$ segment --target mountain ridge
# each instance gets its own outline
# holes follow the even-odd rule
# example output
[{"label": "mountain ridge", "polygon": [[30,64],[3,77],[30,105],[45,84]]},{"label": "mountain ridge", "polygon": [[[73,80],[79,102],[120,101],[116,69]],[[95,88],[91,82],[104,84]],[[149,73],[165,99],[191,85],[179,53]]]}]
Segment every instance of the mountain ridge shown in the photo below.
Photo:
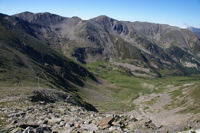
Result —
[{"label": "mountain ridge", "polygon": [[[165,68],[170,70],[175,68],[179,73],[190,73],[191,69],[195,72],[198,72],[200,54],[198,50],[200,47],[200,42],[198,38],[191,31],[168,25],[164,24],[158,24],[143,22],[135,22],[119,21],[108,17],[104,15],[99,16],[88,20],[83,20],[79,18],[71,18],[63,17],[56,15],[51,15],[48,13],[44,13],[30,14],[35,16],[33,20],[26,16],[27,13],[23,13],[16,15],[13,15],[28,22],[32,24],[38,24],[43,27],[39,28],[33,25],[32,28],[35,36],[43,41],[48,44],[53,48],[61,52],[65,55],[69,57],[74,57],[79,61],[83,63],[94,61],[103,60],[111,61],[112,60],[137,59],[135,60],[141,61],[141,66],[143,67],[147,66],[154,71],[158,71],[155,73],[160,73],[165,66],[169,66]],[[181,57],[173,53],[173,59],[171,55],[173,47],[178,47],[175,49],[181,51]],[[151,64],[149,64],[142,59],[143,57],[147,60],[151,60]],[[43,21],[43,17],[48,19],[44,20]],[[176,64],[174,68],[174,63]],[[155,70],[159,68],[160,70]],[[178,68],[178,66],[182,68]]]}]

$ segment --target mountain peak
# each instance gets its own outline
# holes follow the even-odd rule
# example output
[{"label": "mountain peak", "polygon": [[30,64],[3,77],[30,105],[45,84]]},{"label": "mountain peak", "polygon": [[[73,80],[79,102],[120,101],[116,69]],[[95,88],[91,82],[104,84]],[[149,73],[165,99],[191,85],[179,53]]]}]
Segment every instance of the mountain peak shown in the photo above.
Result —
[{"label": "mountain peak", "polygon": [[48,26],[52,24],[56,24],[59,23],[65,19],[66,18],[55,14],[48,13],[50,12],[39,13],[23,12],[24,13],[20,13],[13,16],[15,16],[19,18],[29,22],[31,23],[38,24],[44,26]]},{"label": "mountain peak", "polygon": [[94,18],[90,19],[92,20],[99,21],[105,20],[103,21],[107,20],[111,20],[113,19],[105,15],[101,15],[99,16],[98,16]]},{"label": "mountain peak", "polygon": [[110,18],[108,16],[104,15],[100,15],[100,16],[95,17],[97,18]]},{"label": "mountain peak", "polygon": [[34,13],[27,11],[20,13],[14,15],[14,16],[23,15],[33,15]]},{"label": "mountain peak", "polygon": [[81,18],[77,16],[74,16],[70,18],[73,18],[71,19],[78,20],[83,20]]}]

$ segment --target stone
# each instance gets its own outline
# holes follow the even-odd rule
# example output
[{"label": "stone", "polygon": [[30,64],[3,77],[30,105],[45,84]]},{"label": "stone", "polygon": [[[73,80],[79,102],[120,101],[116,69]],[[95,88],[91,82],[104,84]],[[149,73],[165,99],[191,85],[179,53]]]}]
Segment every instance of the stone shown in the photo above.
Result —
[{"label": "stone", "polygon": [[160,128],[156,126],[152,121],[153,120],[148,120],[150,121],[145,122],[145,126],[148,128],[150,128],[154,130],[156,130]]},{"label": "stone", "polygon": [[19,122],[17,120],[13,120],[12,124],[15,124]]},{"label": "stone", "polygon": [[10,132],[13,133],[23,133],[24,130],[20,128],[15,128],[17,129],[14,129]]},{"label": "stone", "polygon": [[50,127],[39,127],[36,129],[36,133],[51,133],[51,131],[52,131]]},{"label": "stone", "polygon": [[70,128],[70,124],[66,123],[65,126],[66,128]]},{"label": "stone", "polygon": [[139,120],[138,119],[137,120],[135,117],[131,118],[130,122],[131,121],[135,122]]},{"label": "stone", "polygon": [[45,120],[44,119],[43,124],[48,124],[48,120]]},{"label": "stone", "polygon": [[93,124],[85,124],[81,126],[81,128],[86,130],[86,129],[91,132],[97,131],[98,129],[97,125]]},{"label": "stone", "polygon": [[74,127],[74,123],[73,123],[69,125],[71,126],[69,127]]},{"label": "stone", "polygon": [[126,127],[131,130],[134,130],[135,128],[139,128],[138,127],[137,123],[133,122],[129,122],[127,126]]},{"label": "stone", "polygon": [[22,132],[25,133],[35,133],[34,129],[32,127],[28,127]]},{"label": "stone", "polygon": [[59,122],[63,119],[55,117],[51,117],[50,121],[49,119],[48,122],[49,123],[61,123]]},{"label": "stone", "polygon": [[77,122],[75,122],[74,125],[75,128],[80,128],[80,124]]},{"label": "stone", "polygon": [[112,123],[114,120],[115,119],[111,116],[105,118],[103,118],[98,125],[100,128],[104,129],[110,127]]},{"label": "stone", "polygon": [[17,113],[13,113],[8,116],[9,117],[18,117],[23,116],[27,113],[21,111]]},{"label": "stone", "polygon": [[64,121],[60,121],[59,126],[63,127],[64,125],[65,127],[66,122]]},{"label": "stone", "polygon": [[121,128],[116,126],[111,126],[109,129],[109,131],[113,131],[122,132]]}]

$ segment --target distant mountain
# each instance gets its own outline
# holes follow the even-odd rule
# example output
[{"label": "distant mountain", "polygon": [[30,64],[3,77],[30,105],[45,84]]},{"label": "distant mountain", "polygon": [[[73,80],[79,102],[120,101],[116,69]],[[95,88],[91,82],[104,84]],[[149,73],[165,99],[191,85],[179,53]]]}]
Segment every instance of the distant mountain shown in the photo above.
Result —
[{"label": "distant mountain", "polygon": [[168,71],[168,73],[187,74],[195,73],[199,71],[200,63],[199,59],[200,57],[200,41],[194,33],[188,30],[168,25],[143,22],[135,22],[119,21],[105,16],[101,16],[88,20],[83,20],[77,17],[68,18],[48,13],[40,13],[34,14],[29,12],[25,12],[12,16],[13,18],[17,17],[27,23],[30,29],[25,32],[48,44],[52,48],[63,53],[66,57],[75,57],[79,61],[83,63],[94,61],[103,60],[113,62],[120,62],[124,60],[131,64],[134,64],[140,67],[146,67],[158,76],[161,76],[163,71]]},{"label": "distant mountain", "polygon": [[188,28],[187,29],[193,32],[200,38],[200,28],[190,27]]}]

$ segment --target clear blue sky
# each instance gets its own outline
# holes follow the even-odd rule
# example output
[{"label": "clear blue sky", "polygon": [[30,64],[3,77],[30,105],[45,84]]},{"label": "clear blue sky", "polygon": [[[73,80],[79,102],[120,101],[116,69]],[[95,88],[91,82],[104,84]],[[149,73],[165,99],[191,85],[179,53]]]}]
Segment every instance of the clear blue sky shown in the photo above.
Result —
[{"label": "clear blue sky", "polygon": [[135,21],[145,21],[172,25],[182,27],[189,26],[200,27],[200,0],[0,0],[0,13],[2,13],[10,15],[26,11],[35,12],[33,13],[44,12],[48,12],[68,17],[77,16],[83,19],[89,19],[101,15],[106,15],[113,18],[120,20]]}]

